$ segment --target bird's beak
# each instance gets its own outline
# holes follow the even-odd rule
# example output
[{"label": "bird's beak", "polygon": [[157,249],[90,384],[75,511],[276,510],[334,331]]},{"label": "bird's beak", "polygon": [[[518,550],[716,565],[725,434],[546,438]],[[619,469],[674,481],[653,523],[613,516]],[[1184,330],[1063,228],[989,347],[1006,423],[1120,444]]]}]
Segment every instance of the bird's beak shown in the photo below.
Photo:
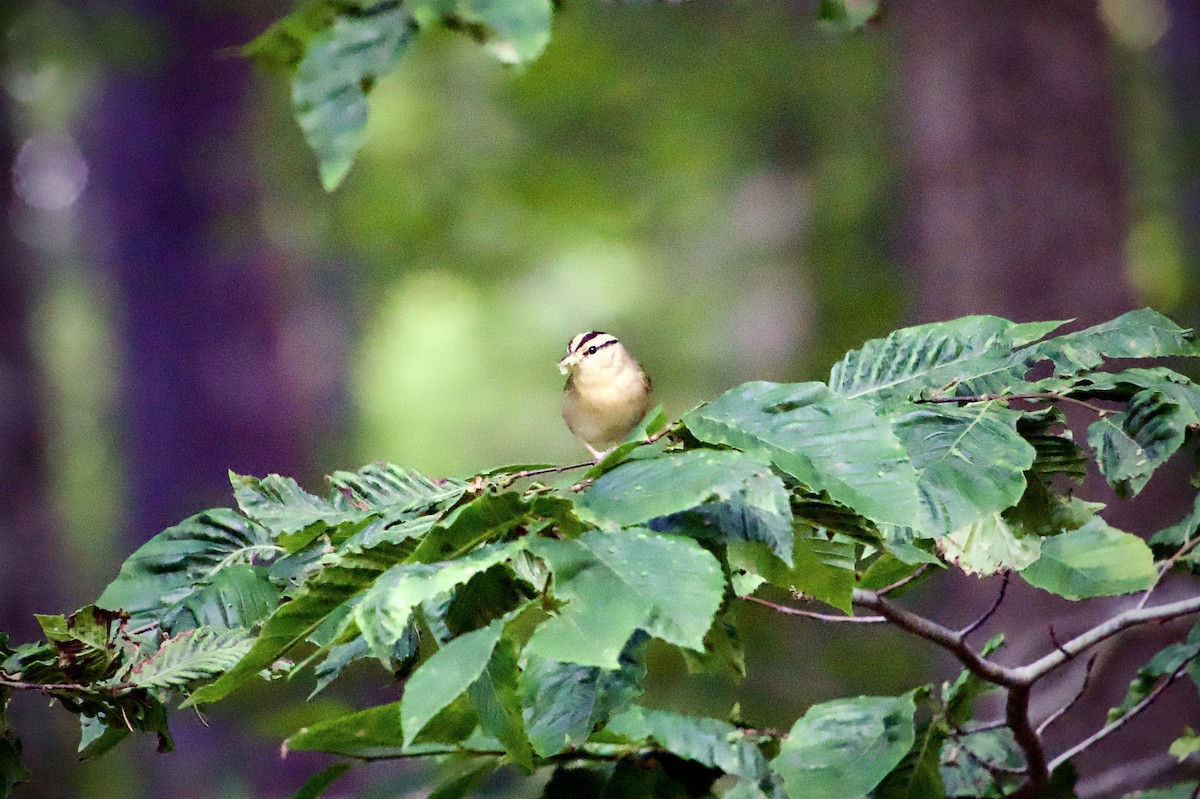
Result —
[{"label": "bird's beak", "polygon": [[563,375],[569,374],[572,368],[576,366],[580,361],[578,354],[569,354],[558,362],[558,368]]}]

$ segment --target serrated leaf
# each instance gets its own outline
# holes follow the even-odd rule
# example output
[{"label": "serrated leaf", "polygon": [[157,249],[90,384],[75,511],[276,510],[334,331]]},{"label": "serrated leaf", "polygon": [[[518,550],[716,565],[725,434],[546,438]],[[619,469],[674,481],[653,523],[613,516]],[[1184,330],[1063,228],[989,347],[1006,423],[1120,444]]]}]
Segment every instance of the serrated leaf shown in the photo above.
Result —
[{"label": "serrated leaf", "polygon": [[1145,542],[1138,537],[1111,527],[1097,516],[1078,529],[1042,540],[1040,558],[1020,572],[1031,585],[1073,600],[1090,597],[1126,594],[1146,589],[1154,580],[1156,573],[1153,556]]},{"label": "serrated leaf", "polygon": [[1159,391],[1145,390],[1133,396],[1126,410],[1099,418],[1088,427],[1088,439],[1096,454],[1096,463],[1109,483],[1121,496],[1138,494],[1158,468],[1183,444],[1187,427],[1200,423],[1200,419],[1192,408]]},{"label": "serrated leaf", "polygon": [[1018,324],[993,316],[969,316],[954,320],[899,329],[885,338],[868,341],[860,350],[850,351],[830,372],[829,385],[832,390],[847,397],[861,397],[878,406],[955,385],[971,393],[998,393],[1024,383],[1025,359],[1013,355],[1012,350],[1042,337],[1063,323],[1055,322]]},{"label": "serrated leaf", "polygon": [[466,691],[483,673],[503,632],[504,621],[498,620],[486,627],[453,639],[415,670],[406,684],[401,703],[401,725],[405,741],[411,743],[426,725],[442,710]]},{"label": "serrated leaf", "polygon": [[919,476],[922,513],[917,528],[929,537],[938,537],[966,527],[1016,504],[1024,492],[1026,484],[1025,473],[1033,463],[1036,451],[1015,429],[1021,414],[995,402],[979,402],[962,408],[922,407],[902,413],[894,420],[897,434],[906,447]]},{"label": "serrated leaf", "polygon": [[447,561],[459,557],[482,544],[499,539],[530,518],[530,505],[515,492],[506,492],[498,494],[484,494],[457,506],[444,515],[423,538],[409,559],[415,562]]},{"label": "serrated leaf", "polygon": [[131,683],[141,688],[180,688],[196,680],[224,672],[235,665],[250,649],[252,640],[243,630],[234,629],[199,628],[166,639],[155,654],[135,667],[127,679]]},{"label": "serrated leaf", "polygon": [[681,453],[628,462],[602,475],[576,498],[576,514],[581,520],[609,529],[639,525],[651,520],[694,509],[712,501],[717,503],[736,498],[746,489],[748,480],[770,478],[770,468],[765,463],[738,452],[723,450],[697,449]]},{"label": "serrated leaf", "polygon": [[254,677],[278,658],[313,633],[333,614],[343,608],[343,604],[371,586],[378,577],[393,565],[403,550],[390,545],[382,545],[373,549],[336,555],[312,577],[305,581],[292,600],[281,605],[268,619],[251,649],[237,665],[215,681],[198,689],[183,705],[216,701]]},{"label": "serrated leaf", "polygon": [[886,775],[896,767],[912,747],[915,739],[913,724],[915,706],[912,693],[897,697],[861,697],[831,701],[812,706],[792,727],[770,767],[783,777],[789,796],[810,799],[860,799],[879,784]]},{"label": "serrated leaf", "polygon": [[621,710],[634,698],[642,694],[642,683],[646,675],[646,652],[649,636],[639,630],[631,637],[619,655],[619,668],[612,670],[555,661],[527,654],[527,662],[520,677],[525,723],[533,750],[539,757],[550,757],[572,746],[581,745],[596,726],[606,722],[610,715]]},{"label": "serrated leaf", "polygon": [[634,528],[616,532],[590,531],[573,540],[538,539],[530,544],[530,550],[549,565],[554,574],[554,596],[567,604],[554,616],[537,627],[525,652],[562,662],[613,669],[620,667],[618,656],[635,629],[641,629],[672,644],[702,650],[704,637],[723,598],[724,578],[719,562],[693,540]]},{"label": "serrated leaf", "polygon": [[685,415],[683,421],[695,437],[712,444],[725,445],[766,456],[781,469],[815,491],[827,493],[834,500],[875,521],[899,524],[914,524],[919,511],[915,472],[899,440],[886,421],[878,418],[871,403],[837,396],[821,383],[782,384],[753,381],[731,390],[716,400]]},{"label": "serrated leaf", "polygon": [[1057,375],[1073,375],[1093,369],[1108,359],[1123,358],[1150,358],[1180,355],[1197,355],[1197,349],[1191,330],[1181,327],[1161,314],[1147,307],[1124,314],[1115,319],[1078,331],[1044,341],[1031,348],[1030,361],[1047,359],[1053,362]]},{"label": "serrated leaf", "polygon": [[514,64],[528,62],[539,56],[549,42],[552,5],[550,0],[410,0],[406,4],[421,27],[425,28],[437,22],[444,22],[465,30],[482,43],[501,63]]},{"label": "serrated leaf", "polygon": [[1042,539],[1035,536],[1018,534],[999,513],[994,513],[938,540],[938,546],[944,556],[955,563],[966,573],[985,576],[1009,569],[1020,570],[1027,567],[1038,559],[1043,547]]},{"label": "serrated leaf", "polygon": [[761,752],[751,738],[731,724],[719,719],[696,717],[634,705],[610,719],[605,728],[605,733],[619,736],[629,741],[653,743],[682,758],[755,782],[767,779],[767,766]]},{"label": "serrated leaf", "polygon": [[[1150,538],[1149,543],[1155,553],[1162,557],[1168,557],[1189,544],[1200,531],[1200,494],[1194,500],[1192,510],[1178,522],[1157,532]],[[1190,557],[1185,559],[1195,562],[1200,553],[1193,550]]]},{"label": "serrated leaf", "polygon": [[116,579],[106,587],[95,604],[111,610],[122,609],[131,614],[134,623],[158,619],[162,610],[173,605],[197,588],[207,584],[214,573],[227,566],[274,558],[280,552],[264,527],[228,509],[215,509],[195,515],[161,532],[130,555],[122,566]]},{"label": "serrated leaf", "polygon": [[271,614],[279,604],[281,594],[279,589],[272,583],[265,569],[242,564],[221,569],[213,575],[209,584],[189,594],[174,604],[163,613],[160,627],[172,634],[202,627],[251,628]]},{"label": "serrated leaf", "polygon": [[384,512],[391,519],[403,519],[405,510],[412,516],[428,513],[428,509],[454,501],[463,495],[467,487],[463,481],[450,479],[433,480],[417,471],[388,463],[371,463],[354,472],[335,471],[328,478],[334,492],[332,503],[337,509]]},{"label": "serrated leaf", "polygon": [[518,688],[519,671],[517,665],[518,649],[516,643],[508,638],[501,638],[493,650],[482,674],[468,687],[468,696],[479,718],[482,731],[500,741],[513,761],[527,773],[533,772],[533,755],[525,728]]},{"label": "serrated leaf", "polygon": [[296,118],[308,143],[317,156],[321,181],[327,191],[332,191],[342,182],[364,141],[368,110],[367,94],[374,83],[390,71],[395,61],[413,35],[408,11],[396,5],[381,3],[353,15],[339,14],[330,26],[312,36],[296,69],[292,84],[292,99]]},{"label": "serrated leaf", "polygon": [[[261,478],[231,472],[229,476],[237,503],[245,515],[266,527],[275,538],[291,536],[315,525],[321,530],[364,516],[359,510],[339,510],[326,500],[306,492],[293,479],[274,474]],[[308,540],[316,536],[315,531]]]},{"label": "serrated leaf", "polygon": [[421,602],[465,582],[474,576],[512,557],[526,546],[524,539],[512,542],[482,547],[456,560],[437,563],[408,563],[395,566],[378,578],[354,608],[353,617],[362,635],[375,655],[386,663],[392,657],[394,642],[402,637],[409,626],[411,613]]},{"label": "serrated leaf", "polygon": [[313,776],[293,795],[291,799],[319,799],[331,785],[352,767],[347,763],[338,763],[324,769]]}]

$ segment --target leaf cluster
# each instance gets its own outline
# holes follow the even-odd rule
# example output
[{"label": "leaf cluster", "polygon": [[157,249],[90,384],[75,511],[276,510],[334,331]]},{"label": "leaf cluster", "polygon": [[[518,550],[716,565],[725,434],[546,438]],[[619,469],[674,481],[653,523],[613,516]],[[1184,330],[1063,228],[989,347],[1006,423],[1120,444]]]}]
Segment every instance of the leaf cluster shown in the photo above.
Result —
[{"label": "leaf cluster", "polygon": [[[1054,664],[1024,675],[988,660],[999,639],[975,652],[957,635],[916,623],[882,597],[915,577],[955,568],[980,576],[1003,572],[1070,600],[1150,592],[1171,568],[1195,571],[1200,510],[1146,542],[1103,521],[1102,506],[1072,496],[1089,456],[1075,441],[1060,405],[1086,405],[1094,463],[1115,491],[1134,495],[1196,428],[1200,388],[1164,365],[1114,370],[1114,360],[1198,355],[1192,333],[1146,309],[1085,330],[1053,337],[1059,323],[1018,324],[988,316],[902,329],[844,356],[824,383],[747,383],[689,412],[674,427],[656,410],[626,442],[580,476],[569,467],[522,466],[484,472],[465,480],[435,479],[386,463],[331,475],[327,494],[310,494],[288,477],[230,475],[237,509],[206,510],[164,531],[133,553],[95,604],[69,617],[42,617],[47,642],[3,651],[3,687],[44,691],[81,718],[81,753],[95,756],[132,731],[149,731],[168,749],[167,706],[210,704],[265,677],[309,680],[318,694],[355,662],[373,662],[402,686],[401,699],[313,723],[287,739],[288,749],[329,751],[357,762],[418,756],[446,764],[439,797],[460,796],[500,765],[553,770],[544,796],[891,797],[1002,796],[1049,775],[1028,718],[972,729],[974,698],[1002,687],[1027,700],[1029,686]],[[691,666],[737,680],[744,670],[733,604],[771,590],[824,603],[846,615],[863,606],[957,654],[969,669],[938,692],[921,686],[901,696],[844,697],[812,706],[787,732],[759,731],[740,719],[700,718],[639,705],[650,639],[681,650]],[[1194,636],[1164,650],[1139,674],[1112,720],[1140,711],[1166,683],[1194,669],[1200,646]],[[0,765],[10,784],[21,776],[12,735],[0,741]],[[344,764],[316,775],[300,796],[317,796],[345,771]],[[1069,792],[1069,763],[1053,770],[1054,785]],[[1187,732],[1175,748],[1191,751]]]}]

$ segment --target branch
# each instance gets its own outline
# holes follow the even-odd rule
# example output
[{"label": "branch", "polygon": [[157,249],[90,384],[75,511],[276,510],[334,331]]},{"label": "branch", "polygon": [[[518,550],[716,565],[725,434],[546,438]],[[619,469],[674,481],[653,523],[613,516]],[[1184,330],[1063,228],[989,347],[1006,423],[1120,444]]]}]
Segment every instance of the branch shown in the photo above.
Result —
[{"label": "branch", "polygon": [[1171,557],[1165,561],[1151,584],[1144,592],[1141,599],[1136,607],[1139,609],[1145,606],[1152,593],[1166,575],[1180,559],[1186,555],[1200,543],[1200,534],[1181,546]]},{"label": "branch", "polygon": [[898,589],[916,579],[927,571],[931,564],[923,563],[910,574],[903,578],[877,591],[878,595],[885,595]]},{"label": "branch", "polygon": [[1065,662],[1101,642],[1129,628],[1148,623],[1166,621],[1194,613],[1200,612],[1200,595],[1186,599],[1150,608],[1136,608],[1126,611],[1066,642],[1054,651],[1023,667],[1004,670],[1009,678],[1020,684],[1032,684]]},{"label": "branch", "polygon": [[1018,400],[1036,401],[1067,402],[1086,408],[1101,417],[1109,415],[1111,411],[1101,408],[1083,400],[1068,396],[1049,392],[1035,392],[1019,394],[990,394],[948,397],[934,397],[914,400],[915,403],[934,403],[938,404],[955,403],[965,403]]},{"label": "branch", "polygon": [[885,599],[876,592],[856,588],[853,593],[853,603],[871,610],[902,629],[948,650],[971,672],[990,682],[1007,687],[1012,687],[1020,684],[1015,675],[1015,670],[1002,666],[982,657],[966,643],[964,637],[958,632],[895,605]]},{"label": "branch", "polygon": [[1025,757],[1029,784],[1036,796],[1048,783],[1051,769],[1047,766],[1045,753],[1040,736],[1033,727],[1029,717],[1031,685],[1022,684],[1010,687],[1007,698],[1005,716],[1008,727],[1012,730],[1015,740]]},{"label": "branch", "polygon": [[1076,694],[1064,705],[1049,715],[1035,730],[1040,737],[1050,725],[1068,712],[1079,700],[1087,689],[1093,668],[1097,659],[1097,655],[1093,654],[1086,664],[1085,669],[1084,678],[1080,687]]},{"label": "branch", "polygon": [[1004,599],[1011,577],[1011,571],[1007,570],[1003,574],[1003,578],[998,596],[989,610],[974,622],[958,632],[958,635],[964,639],[985,624],[999,608]]},{"label": "branch", "polygon": [[820,613],[778,604],[753,596],[742,596],[742,599],[764,606],[781,613],[809,618],[825,622],[842,623],[857,623],[861,624],[878,623],[884,623],[889,621],[882,616],[852,616]]},{"label": "branch", "polygon": [[1196,655],[1183,661],[1178,668],[1158,685],[1145,697],[1122,716],[1099,730],[1087,738],[1056,757],[1050,762],[1049,767],[1052,771],[1122,727],[1132,718],[1150,706],[1158,697],[1167,688],[1182,675]]}]

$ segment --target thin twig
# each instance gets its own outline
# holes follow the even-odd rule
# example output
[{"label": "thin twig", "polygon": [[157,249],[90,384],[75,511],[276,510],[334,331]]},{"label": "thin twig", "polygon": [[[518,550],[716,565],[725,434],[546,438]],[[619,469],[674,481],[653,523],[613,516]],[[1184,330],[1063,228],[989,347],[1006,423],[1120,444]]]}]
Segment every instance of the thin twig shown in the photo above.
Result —
[{"label": "thin twig", "polygon": [[1035,732],[1041,737],[1049,726],[1068,712],[1082,697],[1088,686],[1092,671],[1098,656],[1094,653],[1086,663],[1083,681],[1073,698],[1064,705],[1052,713],[1038,725]]},{"label": "thin twig", "polygon": [[518,480],[545,474],[559,473],[596,465],[594,460],[582,463],[525,470],[512,473],[505,473],[497,476],[495,484],[500,487],[507,487]]},{"label": "thin twig", "polygon": [[1003,719],[999,719],[992,721],[960,729],[959,732],[962,735],[969,735],[1001,729],[1007,727],[1007,721]]},{"label": "thin twig", "polygon": [[1083,400],[1050,392],[1035,392],[1019,394],[989,394],[966,396],[944,397],[934,397],[914,400],[918,403],[935,403],[939,404],[956,403],[966,403],[1019,400],[1036,401],[1068,402],[1086,408],[1101,417],[1109,415],[1111,411],[1101,408]]},{"label": "thin twig", "polygon": [[101,692],[116,695],[120,694],[136,687],[134,684],[125,682],[112,685],[91,685],[60,683],[38,683],[19,680],[3,675],[0,679],[0,685],[21,690],[48,691],[67,691],[83,693]]},{"label": "thin twig", "polygon": [[924,563],[910,574],[891,584],[876,591],[880,595],[885,595],[900,588],[919,577],[929,568],[930,564]]},{"label": "thin twig", "polygon": [[742,599],[764,606],[781,613],[809,618],[825,622],[842,623],[858,623],[862,624],[875,623],[884,623],[889,621],[882,616],[852,616],[820,613],[779,604],[753,596],[742,596]]},{"label": "thin twig", "polygon": [[981,627],[993,616],[1000,606],[1004,599],[1010,581],[1011,571],[1004,570],[1002,581],[998,595],[989,610],[971,624],[959,631],[958,635],[964,639]]},{"label": "thin twig", "polygon": [[1064,648],[1062,644],[1058,639],[1052,622],[1048,624],[1048,636],[1055,647],[1067,660],[1071,660],[1075,657],[1071,652]]},{"label": "thin twig", "polygon": [[1200,533],[1187,542],[1168,559],[1163,564],[1150,586],[1145,590],[1136,608],[1140,609],[1145,606],[1151,594],[1166,575],[1180,559],[1186,555],[1200,543]]},{"label": "thin twig", "polygon": [[1150,608],[1136,608],[1124,612],[1062,644],[1060,648],[1027,665],[1013,669],[1005,669],[1006,677],[1020,683],[1031,684],[1072,658],[1105,640],[1129,628],[1148,623],[1165,621],[1200,612],[1200,595]]},{"label": "thin twig", "polygon": [[1162,681],[1144,698],[1118,719],[1107,725],[1052,760],[1049,765],[1051,771],[1070,760],[1093,745],[1122,727],[1132,718],[1150,706],[1158,697],[1167,688],[1184,673],[1187,667],[1196,656],[1187,659],[1170,675]]}]

